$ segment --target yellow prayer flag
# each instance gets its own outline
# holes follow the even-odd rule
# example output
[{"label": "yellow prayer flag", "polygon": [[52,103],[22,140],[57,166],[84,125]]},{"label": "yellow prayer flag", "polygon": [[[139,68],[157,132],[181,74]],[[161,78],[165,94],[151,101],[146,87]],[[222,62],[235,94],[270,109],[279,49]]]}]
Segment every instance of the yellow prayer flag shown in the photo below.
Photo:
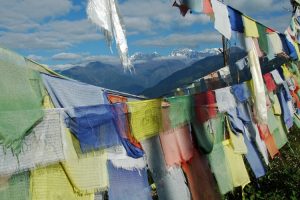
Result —
[{"label": "yellow prayer flag", "polygon": [[66,151],[67,157],[66,161],[62,162],[62,165],[68,177],[76,192],[82,194],[91,193],[95,193],[101,191],[107,190],[108,186],[108,172],[106,163],[107,159],[107,156],[104,150],[102,154],[86,154],[85,157],[78,158],[77,154],[74,148],[70,131],[66,129],[66,137],[67,149]]},{"label": "yellow prayer flag", "polygon": [[224,140],[223,143],[225,155],[231,174],[233,182],[234,187],[238,187],[241,186],[244,188],[250,181],[249,176],[244,163],[243,158],[241,154],[235,153],[231,145],[230,144],[229,140]]},{"label": "yellow prayer flag", "polygon": [[258,38],[259,36],[258,30],[257,27],[256,22],[249,18],[245,16],[242,16],[244,26],[245,34],[246,37],[253,37]]},{"label": "yellow prayer flag", "polygon": [[94,200],[94,194],[79,195],[74,192],[73,188],[68,179],[61,165],[59,164],[49,166],[35,169],[36,170],[31,171],[30,184],[30,188],[31,192],[32,200],[55,200],[62,199],[83,200]]},{"label": "yellow prayer flag", "polygon": [[161,131],[162,127],[161,105],[161,99],[152,99],[154,100],[149,100],[133,102],[129,102],[127,103],[129,108],[131,129],[133,134],[135,138],[139,141],[149,138],[156,135]]},{"label": "yellow prayer flag", "polygon": [[278,98],[277,95],[274,95],[274,101],[272,105],[273,111],[275,115],[281,115],[282,113],[280,103]]},{"label": "yellow prayer flag", "polygon": [[285,64],[281,66],[282,70],[283,70],[284,76],[285,78],[289,78],[292,77],[292,74],[289,70]]}]

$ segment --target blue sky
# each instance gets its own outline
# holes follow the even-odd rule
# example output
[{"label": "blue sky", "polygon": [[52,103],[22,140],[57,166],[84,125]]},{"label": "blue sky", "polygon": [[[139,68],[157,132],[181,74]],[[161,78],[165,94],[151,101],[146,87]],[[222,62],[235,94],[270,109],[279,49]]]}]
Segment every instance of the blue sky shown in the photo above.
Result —
[{"label": "blue sky", "polygon": [[[116,53],[115,44],[113,44],[113,53],[111,53],[103,38],[100,30],[88,20],[85,12],[86,8],[87,0],[0,0],[0,45],[18,52],[39,62],[47,64],[51,66],[61,67],[76,63],[82,63],[97,60],[112,60],[119,63]],[[173,49],[182,48],[190,48],[198,50],[220,46],[221,36],[218,32],[213,29],[213,24],[207,16],[203,15],[193,15],[187,14],[187,17],[182,17],[176,8],[172,8],[173,0],[119,0],[120,9],[125,22],[127,34],[129,50],[130,55],[136,52],[151,53],[155,51],[163,55],[169,54]],[[288,25],[291,15],[289,0],[225,0],[224,2],[240,10],[246,14],[261,22],[282,32],[285,30]]]}]

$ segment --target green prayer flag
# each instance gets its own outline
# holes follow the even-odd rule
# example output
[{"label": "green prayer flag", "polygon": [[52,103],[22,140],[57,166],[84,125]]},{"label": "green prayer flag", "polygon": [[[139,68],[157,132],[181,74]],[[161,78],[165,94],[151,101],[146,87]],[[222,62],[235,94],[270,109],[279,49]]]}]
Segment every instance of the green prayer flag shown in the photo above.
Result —
[{"label": "green prayer flag", "polygon": [[278,149],[282,148],[288,141],[286,133],[287,133],[286,128],[284,127],[285,125],[283,121],[281,116],[275,116],[272,110],[273,109],[269,109],[268,114],[268,124],[270,131],[274,138],[276,145]]},{"label": "green prayer flag", "polygon": [[21,151],[22,141],[28,132],[43,116],[42,105],[43,93],[43,87],[38,73],[31,70],[24,66],[9,64],[1,60],[0,63],[0,130],[0,143],[6,148],[11,148],[16,155]]},{"label": "green prayer flag", "polygon": [[193,118],[194,114],[193,109],[193,100],[192,96],[188,96],[179,96],[168,98],[167,99],[168,102],[170,103],[169,116],[171,123],[172,128],[175,128],[183,125],[190,122]]},{"label": "green prayer flag", "polygon": [[216,118],[209,119],[209,120],[201,124],[195,120],[193,121],[192,126],[194,130],[194,134],[195,136],[196,142],[200,149],[205,153],[209,153],[212,151],[214,143],[216,144],[221,143],[224,139],[224,114],[220,113]]},{"label": "green prayer flag", "polygon": [[283,147],[288,141],[287,135],[287,131],[285,125],[281,116],[276,116],[278,125],[278,128],[279,126],[278,130],[276,130],[273,134],[276,145],[278,148],[279,149]]},{"label": "green prayer flag", "polygon": [[233,191],[233,182],[228,164],[225,155],[224,148],[222,143],[218,143],[220,144],[215,144],[213,150],[208,156],[209,161],[211,168],[212,171],[215,177],[221,194],[225,194],[231,191]]},{"label": "green prayer flag", "polygon": [[267,38],[266,27],[258,23],[256,23],[259,35],[258,41],[260,49],[267,54],[268,54],[268,42]]}]

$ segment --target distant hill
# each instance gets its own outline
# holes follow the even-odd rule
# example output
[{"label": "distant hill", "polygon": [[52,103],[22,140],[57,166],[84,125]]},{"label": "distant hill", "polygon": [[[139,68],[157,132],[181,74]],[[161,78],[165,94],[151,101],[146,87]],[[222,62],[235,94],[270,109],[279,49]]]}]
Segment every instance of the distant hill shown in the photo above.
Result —
[{"label": "distant hill", "polygon": [[138,94],[142,92],[147,88],[152,87],[175,72],[181,70],[202,59],[208,56],[213,56],[220,53],[218,49],[214,48],[212,49],[207,49],[203,51],[196,51],[189,49],[180,49],[172,51],[170,55],[166,56],[162,56],[155,52],[151,54],[136,53],[131,56],[131,59],[135,67],[135,73],[131,74],[128,72],[124,72],[119,64],[106,63],[102,61],[95,61],[82,65],[75,65],[66,69],[57,69],[56,71],[62,74],[77,80],[91,84],[111,89],[134,94]]}]

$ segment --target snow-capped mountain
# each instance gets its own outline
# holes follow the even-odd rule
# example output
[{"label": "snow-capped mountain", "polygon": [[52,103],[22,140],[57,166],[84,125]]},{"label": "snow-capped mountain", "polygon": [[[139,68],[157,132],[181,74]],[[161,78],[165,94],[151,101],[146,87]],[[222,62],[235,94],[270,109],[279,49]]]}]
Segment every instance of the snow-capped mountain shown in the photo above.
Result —
[{"label": "snow-capped mountain", "polygon": [[130,58],[132,62],[144,60],[151,60],[153,59],[162,56],[158,53],[156,52],[150,53],[152,54],[147,54],[139,52],[136,53],[135,53],[131,56],[130,57]]},{"label": "snow-capped mountain", "polygon": [[197,60],[202,59],[209,56],[213,56],[219,54],[220,52],[218,48],[216,48],[206,49],[202,51],[198,51],[187,48],[182,48],[184,49],[178,49],[171,52],[170,56],[177,57],[184,57],[188,59]]},{"label": "snow-capped mountain", "polygon": [[173,60],[173,59],[177,60],[181,60],[186,63],[188,64],[195,61],[202,59],[209,56],[213,56],[219,54],[220,52],[218,48],[216,48],[206,49],[202,51],[197,51],[192,49],[186,48],[174,50],[168,55],[160,55],[159,53],[155,52],[149,54],[145,53],[138,52],[133,54],[130,58],[133,64],[134,63],[139,63],[144,62],[142,63],[154,61],[156,62],[158,61],[169,60]]}]

